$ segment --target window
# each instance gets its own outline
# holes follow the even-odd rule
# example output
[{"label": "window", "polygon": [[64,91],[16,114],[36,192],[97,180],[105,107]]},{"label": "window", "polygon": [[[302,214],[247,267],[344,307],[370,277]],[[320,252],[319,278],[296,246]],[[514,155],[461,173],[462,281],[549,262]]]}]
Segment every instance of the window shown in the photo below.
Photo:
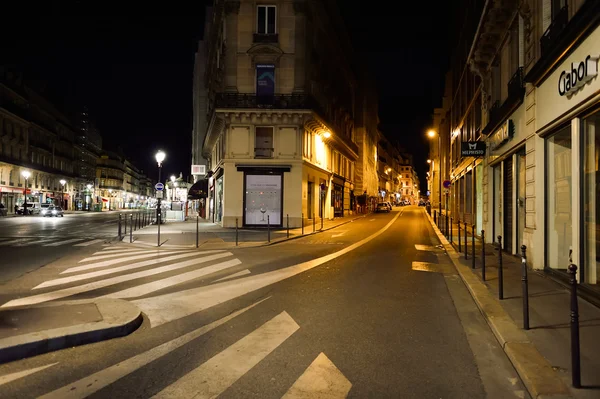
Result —
[{"label": "window", "polygon": [[591,285],[597,289],[600,287],[600,113],[597,112],[584,120],[584,132],[585,136],[584,147],[584,182],[582,215],[582,219],[584,230],[584,267],[581,271],[582,281]]},{"label": "window", "polygon": [[258,5],[257,8],[257,33],[262,34],[276,34],[276,6],[270,6]]},{"label": "window", "polygon": [[274,149],[273,146],[273,127],[265,127],[257,126],[255,129],[255,158],[272,158]]}]

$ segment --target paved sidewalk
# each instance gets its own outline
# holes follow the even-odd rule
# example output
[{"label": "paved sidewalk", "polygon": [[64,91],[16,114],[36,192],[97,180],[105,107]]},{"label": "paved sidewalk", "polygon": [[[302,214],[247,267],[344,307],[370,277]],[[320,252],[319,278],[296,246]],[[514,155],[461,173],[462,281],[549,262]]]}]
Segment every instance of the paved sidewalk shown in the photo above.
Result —
[{"label": "paved sidewalk", "polygon": [[116,299],[99,299],[88,303],[74,302],[61,302],[30,307],[9,308],[0,310],[0,363],[8,362],[74,346],[81,345],[127,335],[134,331],[142,324],[143,318],[139,309],[127,301]]},{"label": "paved sidewalk", "polygon": [[[239,228],[237,232],[237,247],[253,247],[271,245],[284,241],[298,238],[304,235],[317,234],[366,216],[362,213],[323,221],[322,228],[320,219],[314,224],[309,224],[302,228],[289,229],[289,235],[287,229],[245,229]],[[160,225],[160,242],[163,247],[182,247],[196,248],[196,218],[193,217],[184,222],[167,222]],[[216,224],[199,219],[198,228],[198,247],[204,249],[226,249],[236,247],[236,228],[224,228]],[[128,225],[127,233],[122,229],[123,236],[122,243],[139,245],[158,246],[158,225],[149,225],[140,229],[134,228],[133,233]]]},{"label": "paved sidewalk", "polygon": [[[581,348],[581,382],[584,388],[576,389],[571,387],[570,314],[570,292],[566,287],[549,277],[542,271],[528,270],[530,330],[523,330],[523,312],[521,270],[521,258],[503,253],[503,300],[499,299],[499,282],[498,275],[499,255],[495,245],[487,243],[483,249],[480,237],[475,237],[475,263],[472,256],[472,230],[469,225],[467,258],[465,259],[464,225],[461,225],[461,253],[458,252],[458,227],[455,223],[448,232],[452,231],[452,244],[442,235],[446,230],[442,220],[441,230],[434,225],[433,218],[429,218],[446,249],[485,317],[534,398],[546,393],[543,397],[562,397],[561,387],[541,377],[555,375],[573,398],[600,398],[600,313],[600,309],[579,297],[580,342]],[[485,281],[482,280],[482,259],[485,255]],[[536,355],[530,351],[539,352],[542,363],[534,361]],[[550,374],[542,369],[547,365],[555,372]]]}]

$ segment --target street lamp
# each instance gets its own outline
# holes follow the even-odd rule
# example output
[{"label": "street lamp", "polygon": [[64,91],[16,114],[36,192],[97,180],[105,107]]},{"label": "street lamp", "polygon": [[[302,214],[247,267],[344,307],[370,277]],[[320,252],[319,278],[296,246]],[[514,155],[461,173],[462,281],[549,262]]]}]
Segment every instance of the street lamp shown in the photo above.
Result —
[{"label": "street lamp", "polygon": [[[442,191],[441,168],[441,136],[437,133],[433,130],[428,130],[427,134],[429,138],[433,138],[437,135],[438,137],[438,166],[439,170],[438,174],[439,186],[439,199],[438,197],[439,205],[439,213],[441,216],[442,210]],[[432,163],[432,170],[434,171],[433,165]],[[431,160],[428,160],[429,164]],[[446,208],[446,212],[448,211]]]},{"label": "street lamp", "polygon": [[172,185],[171,184],[172,192],[172,201],[175,201],[175,192],[174,190],[176,177],[173,175],[171,175],[170,178]]},{"label": "street lamp", "polygon": [[61,207],[65,208],[64,207],[64,190],[66,182],[66,180],[62,179],[58,182],[61,184]]},{"label": "street lamp", "polygon": [[[162,191],[160,196],[157,195],[157,223],[158,227],[157,246],[160,246],[160,235],[161,213],[161,205]],[[155,156],[158,166],[158,182],[161,183],[161,175],[162,163],[167,155],[160,149]]]},{"label": "street lamp", "polygon": [[28,180],[31,175],[32,174],[28,171],[26,170],[21,172],[22,175],[25,179],[25,189],[24,193],[25,193],[24,205],[24,209],[23,214],[26,215],[28,211],[27,208],[27,194],[28,184]]},{"label": "street lamp", "polygon": [[86,186],[88,190],[88,194],[89,200],[87,204],[87,210],[90,211],[92,199],[92,194],[91,192],[92,184],[89,184],[89,182]]},{"label": "street lamp", "polygon": [[113,210],[112,209],[112,196],[113,198],[112,192],[113,190],[112,189],[108,189],[109,195],[109,211]]}]

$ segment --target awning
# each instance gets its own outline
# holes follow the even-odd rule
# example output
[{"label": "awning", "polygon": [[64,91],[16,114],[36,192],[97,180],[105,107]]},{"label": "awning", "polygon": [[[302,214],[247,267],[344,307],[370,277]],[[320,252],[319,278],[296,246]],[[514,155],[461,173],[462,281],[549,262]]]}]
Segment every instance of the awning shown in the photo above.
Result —
[{"label": "awning", "polygon": [[109,202],[109,199],[103,197],[102,200],[102,202]]},{"label": "awning", "polygon": [[192,185],[188,191],[188,199],[200,199],[207,198],[208,194],[208,179],[201,179]]}]

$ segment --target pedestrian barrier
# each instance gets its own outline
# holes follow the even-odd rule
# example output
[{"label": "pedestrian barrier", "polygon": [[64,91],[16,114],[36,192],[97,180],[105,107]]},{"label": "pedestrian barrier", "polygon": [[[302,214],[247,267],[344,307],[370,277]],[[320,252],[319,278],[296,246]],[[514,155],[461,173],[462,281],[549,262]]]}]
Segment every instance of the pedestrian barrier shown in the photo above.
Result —
[{"label": "pedestrian barrier", "polygon": [[486,268],[485,249],[485,231],[481,230],[482,253],[481,255],[482,257],[482,267],[481,271],[482,281],[486,282]]},{"label": "pedestrian barrier", "polygon": [[503,270],[502,249],[502,236],[498,234],[498,258],[499,262],[498,269],[498,291],[499,298],[500,300],[504,299],[503,296]]},{"label": "pedestrian barrier", "polygon": [[570,276],[571,294],[570,319],[571,345],[572,380],[573,387],[577,388],[581,388],[580,352],[579,321],[578,303],[577,294],[577,266],[571,263],[568,267],[568,272]]},{"label": "pedestrian barrier", "polygon": [[526,246],[522,244],[521,248],[522,256],[522,281],[523,303],[523,327],[525,330],[529,330],[529,322],[528,287],[528,275],[526,259]]}]

